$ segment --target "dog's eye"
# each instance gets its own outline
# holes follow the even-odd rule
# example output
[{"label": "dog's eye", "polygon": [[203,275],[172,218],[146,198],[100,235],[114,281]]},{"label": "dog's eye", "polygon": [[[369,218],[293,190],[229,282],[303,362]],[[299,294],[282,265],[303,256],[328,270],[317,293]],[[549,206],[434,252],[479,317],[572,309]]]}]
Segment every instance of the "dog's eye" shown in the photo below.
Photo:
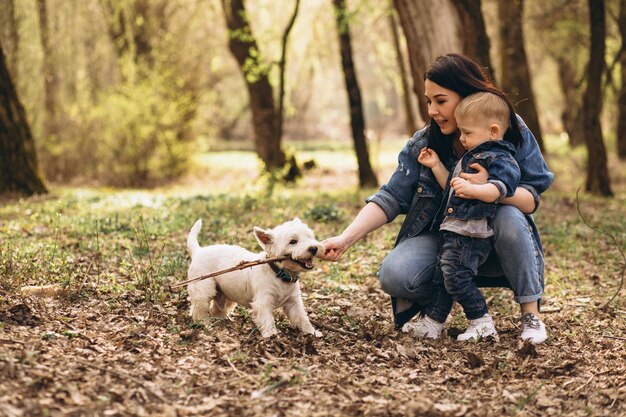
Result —
[{"label": "dog's eye", "polygon": [[294,239],[292,239],[289,243],[290,245],[294,245],[298,243],[298,241]]}]

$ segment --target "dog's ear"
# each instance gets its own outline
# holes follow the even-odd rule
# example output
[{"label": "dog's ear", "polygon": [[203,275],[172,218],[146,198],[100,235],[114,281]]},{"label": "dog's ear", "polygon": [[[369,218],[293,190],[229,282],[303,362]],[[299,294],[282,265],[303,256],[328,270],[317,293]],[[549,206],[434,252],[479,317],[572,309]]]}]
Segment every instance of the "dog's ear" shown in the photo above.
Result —
[{"label": "dog's ear", "polygon": [[300,223],[304,223],[297,217],[294,217],[293,221]]},{"label": "dog's ear", "polygon": [[273,235],[271,231],[267,231],[258,227],[254,226],[254,234],[257,240],[264,249],[267,245],[274,243],[273,242]]}]

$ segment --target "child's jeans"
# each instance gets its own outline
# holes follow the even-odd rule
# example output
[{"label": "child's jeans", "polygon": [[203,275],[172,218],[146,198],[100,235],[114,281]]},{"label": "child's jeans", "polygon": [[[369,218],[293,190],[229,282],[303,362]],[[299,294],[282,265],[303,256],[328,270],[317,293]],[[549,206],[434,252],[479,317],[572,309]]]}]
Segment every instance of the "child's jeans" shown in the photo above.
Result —
[{"label": "child's jeans", "polygon": [[478,268],[487,258],[493,247],[493,237],[485,238],[473,238],[446,231],[441,231],[441,243],[438,267],[433,281],[434,291],[432,300],[425,313],[437,322],[444,323],[452,308],[453,301],[457,301],[463,308],[466,316],[470,321],[481,317],[488,313],[486,302],[472,279],[477,275]]}]

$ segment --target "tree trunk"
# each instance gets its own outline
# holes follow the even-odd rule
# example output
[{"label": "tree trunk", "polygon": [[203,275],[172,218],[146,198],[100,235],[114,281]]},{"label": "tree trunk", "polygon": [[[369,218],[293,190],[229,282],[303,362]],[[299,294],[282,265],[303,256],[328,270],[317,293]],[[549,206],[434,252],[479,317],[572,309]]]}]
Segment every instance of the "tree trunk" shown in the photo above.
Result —
[{"label": "tree trunk", "polygon": [[407,74],[405,66],[404,55],[402,51],[397,23],[395,14],[392,10],[389,14],[389,23],[392,35],[393,42],[396,54],[398,69],[400,73],[402,92],[403,103],[405,112],[405,124],[408,135],[412,135],[417,129],[417,125],[413,111],[412,100]]},{"label": "tree trunk", "polygon": [[6,57],[6,63],[10,74],[15,85],[17,85],[18,67],[19,34],[18,29],[18,24],[15,9],[15,0],[8,0],[4,2],[0,2],[0,29],[3,33],[5,41],[4,46]]},{"label": "tree trunk", "polygon": [[581,95],[577,86],[576,72],[571,63],[566,57],[556,57],[559,77],[559,83],[567,105],[565,105],[561,116],[563,126],[569,137],[569,143],[571,147],[579,146],[585,143],[584,127],[583,123],[582,112]]},{"label": "tree trunk", "polygon": [[473,58],[484,67],[493,82],[495,83],[495,75],[490,57],[490,42],[486,30],[481,8],[481,0],[457,0],[452,2],[457,10],[460,20],[460,34],[463,53]]},{"label": "tree trunk", "polygon": [[0,193],[18,192],[27,195],[47,192],[39,171],[34,143],[26,117],[24,109],[18,99],[15,87],[10,77],[5,61],[4,54],[0,45]]},{"label": "tree trunk", "polygon": [[621,71],[621,86],[618,99],[618,113],[617,136],[617,154],[620,159],[626,159],[626,0],[620,0],[620,8],[618,20],[618,24],[622,42],[620,61]]},{"label": "tree trunk", "polygon": [[501,75],[500,86],[509,96],[511,100],[516,106],[518,112],[534,135],[542,152],[544,147],[533,91],[532,93],[530,72],[524,45],[524,39],[522,23],[524,0],[498,0],[498,10],[500,39]]},{"label": "tree trunk", "polygon": [[57,92],[55,75],[52,63],[52,49],[50,39],[50,33],[48,12],[46,4],[46,0],[37,0],[37,4],[40,28],[40,38],[43,54],[44,95],[44,103],[46,112],[44,122],[44,139],[47,140],[48,136],[56,134],[56,117],[57,109],[56,96]]},{"label": "tree trunk", "polygon": [[365,136],[365,121],[362,106],[361,94],[353,62],[351,42],[345,0],[333,0],[336,21],[339,38],[342,65],[350,109],[351,127],[359,171],[359,183],[361,187],[376,187],[378,183],[376,176],[371,166]]},{"label": "tree trunk", "polygon": [[489,44],[480,7],[480,0],[394,0],[394,5],[399,17],[407,43],[413,80],[413,87],[418,98],[420,113],[424,121],[430,120],[426,103],[424,99],[424,73],[437,56],[449,53],[462,53],[474,57],[489,73],[493,72],[489,57]]},{"label": "tree trunk", "polygon": [[588,154],[586,189],[590,193],[608,196],[612,196],[607,161],[607,156],[600,123],[600,115],[602,108],[601,79],[605,64],[605,5],[604,0],[588,0],[590,19],[590,29],[591,37],[589,62],[587,68],[587,86],[583,98],[583,114],[585,138]]},{"label": "tree trunk", "polygon": [[286,163],[286,157],[281,147],[281,139],[279,135],[278,120],[273,94],[273,89],[269,79],[269,67],[262,62],[256,40],[251,29],[243,0],[222,0],[223,9],[229,33],[229,49],[237,61],[242,72],[249,93],[255,139],[255,150],[265,165],[266,169],[271,170],[282,168]]},{"label": "tree trunk", "polygon": [[406,40],[413,81],[413,87],[418,100],[420,114],[423,120],[429,121],[428,109],[424,97],[424,73],[437,56],[451,52],[462,52],[462,46],[457,34],[460,23],[456,9],[451,5],[449,0],[435,0],[431,1],[415,0],[394,0],[394,5],[397,11]]}]

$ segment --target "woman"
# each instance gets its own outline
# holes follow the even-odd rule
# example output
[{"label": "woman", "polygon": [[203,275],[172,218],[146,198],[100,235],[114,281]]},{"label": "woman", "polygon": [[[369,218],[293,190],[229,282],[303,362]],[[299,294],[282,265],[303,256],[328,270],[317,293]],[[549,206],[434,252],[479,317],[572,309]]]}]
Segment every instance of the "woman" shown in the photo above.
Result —
[{"label": "woman", "polygon": [[[400,153],[398,167],[387,183],[375,194],[367,198],[367,203],[351,223],[340,235],[323,241],[326,248],[324,259],[337,261],[350,246],[372,231],[393,220],[400,214],[406,214],[394,248],[383,261],[378,274],[382,289],[391,296],[395,326],[409,332],[413,323],[407,322],[428,305],[433,291],[432,281],[437,259],[439,230],[431,230],[432,221],[442,201],[442,191],[431,171],[416,161],[422,148],[427,147],[435,150],[449,170],[464,153],[454,115],[455,108],[462,98],[480,91],[492,92],[504,98],[512,109],[507,96],[492,84],[485,72],[471,59],[459,54],[449,54],[437,58],[425,75],[425,94],[431,119],[425,128],[415,133]],[[553,175],[547,168],[534,136],[519,117],[511,110],[511,125],[503,137],[516,145],[515,158],[521,169],[521,180],[513,196],[505,199],[499,207],[493,225],[495,236],[494,251],[478,271],[477,286],[510,286],[522,311],[522,339],[535,343],[543,343],[548,337],[538,309],[544,286],[544,256],[537,228],[531,215],[538,207],[540,196],[552,183]],[[477,174],[461,174],[468,182],[481,184],[487,182],[488,172],[479,165],[472,165]]]}]

